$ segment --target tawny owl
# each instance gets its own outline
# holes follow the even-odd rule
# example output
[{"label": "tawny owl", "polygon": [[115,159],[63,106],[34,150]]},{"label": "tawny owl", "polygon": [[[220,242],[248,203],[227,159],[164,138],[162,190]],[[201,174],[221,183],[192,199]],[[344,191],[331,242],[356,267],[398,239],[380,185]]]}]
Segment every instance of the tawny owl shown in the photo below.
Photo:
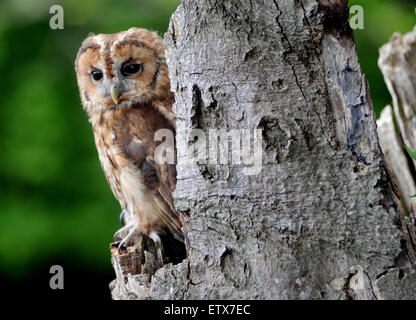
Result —
[{"label": "tawny owl", "polygon": [[128,245],[137,234],[145,234],[163,245],[173,259],[183,258],[185,250],[181,222],[174,207],[172,195],[176,184],[175,164],[158,164],[154,157],[155,148],[162,142],[154,140],[155,132],[160,129],[168,129],[175,133],[175,118],[171,108],[174,99],[171,92],[162,39],[154,32],[137,28],[132,28],[127,31],[114,34],[102,34],[91,36],[84,40],[76,58],[75,66],[82,104],[88,115],[93,128],[94,136],[99,158],[109,184],[115,196],[119,201],[123,210],[122,217],[126,224],[115,236],[128,235],[121,240],[121,245]]}]

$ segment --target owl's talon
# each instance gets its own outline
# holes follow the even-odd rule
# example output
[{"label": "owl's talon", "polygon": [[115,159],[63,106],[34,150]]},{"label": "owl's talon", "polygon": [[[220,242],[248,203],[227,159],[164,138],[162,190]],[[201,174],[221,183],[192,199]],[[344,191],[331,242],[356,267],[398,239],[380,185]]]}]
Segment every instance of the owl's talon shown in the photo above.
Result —
[{"label": "owl's talon", "polygon": [[120,215],[120,224],[123,226],[127,225],[126,224],[125,220],[124,219],[126,214],[126,210],[123,210]]},{"label": "owl's talon", "polygon": [[123,246],[125,248],[129,246],[134,244],[134,238],[138,236],[140,234],[138,230],[135,226],[133,226],[127,235],[127,236],[122,239],[118,246],[119,251]]},{"label": "owl's talon", "polygon": [[116,232],[115,233],[113,237],[115,242],[123,240],[130,232],[133,227],[134,229],[134,225],[132,224],[128,224],[124,226]]}]

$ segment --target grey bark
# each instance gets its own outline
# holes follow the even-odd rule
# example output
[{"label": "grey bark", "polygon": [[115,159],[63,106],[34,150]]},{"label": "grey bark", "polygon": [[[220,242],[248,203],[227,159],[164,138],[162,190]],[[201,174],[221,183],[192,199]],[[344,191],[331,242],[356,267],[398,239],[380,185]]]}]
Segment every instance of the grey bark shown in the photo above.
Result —
[{"label": "grey bark", "polygon": [[404,142],[415,151],[416,149],[416,76],[415,72],[416,68],[416,26],[414,31],[402,36],[398,33],[394,34],[389,43],[385,44],[380,50],[380,55],[379,64],[380,68],[383,73],[385,81],[393,98],[393,103],[394,111]]},{"label": "grey bark", "polygon": [[[405,151],[402,147],[403,143],[415,150],[416,150],[416,77],[415,73],[416,69],[416,26],[414,30],[405,35],[395,33],[389,42],[380,49],[379,65],[384,77],[389,90],[393,98],[393,103],[394,115],[390,105],[384,109],[378,122],[380,141],[381,146],[388,166],[397,180],[399,189],[406,203],[408,211],[410,208],[410,196],[416,194],[415,178],[412,174],[411,169],[412,164],[408,162]],[[399,132],[396,133],[394,117],[399,127]]]},{"label": "grey bark", "polygon": [[[375,118],[367,82],[361,71],[349,25],[347,0],[327,1],[306,0],[298,1],[225,0],[221,1],[184,0],[173,15],[165,40],[166,54],[170,72],[172,90],[175,94],[174,110],[177,117],[177,129],[186,139],[178,139],[178,181],[174,196],[176,207],[183,215],[190,242],[190,257],[179,264],[158,269],[149,282],[143,282],[142,275],[130,275],[128,289],[133,295],[123,293],[120,287],[126,287],[119,277],[113,285],[113,298],[167,299],[416,299],[416,278],[412,268],[410,239],[403,232],[404,212],[385,168],[377,136]],[[188,133],[192,129],[262,129],[262,171],[256,175],[244,175],[244,165],[232,163],[220,165],[191,164],[190,156],[182,152],[196,143]]]},{"label": "grey bark", "polygon": [[391,106],[386,106],[382,111],[380,117],[377,121],[378,133],[381,148],[383,152],[385,161],[387,166],[397,181],[398,189],[406,206],[407,211],[411,210],[411,203],[415,201],[410,197],[416,193],[416,186],[409,161],[409,157],[406,155],[406,151],[402,148],[403,140],[401,134],[396,129],[394,120],[393,111]]}]

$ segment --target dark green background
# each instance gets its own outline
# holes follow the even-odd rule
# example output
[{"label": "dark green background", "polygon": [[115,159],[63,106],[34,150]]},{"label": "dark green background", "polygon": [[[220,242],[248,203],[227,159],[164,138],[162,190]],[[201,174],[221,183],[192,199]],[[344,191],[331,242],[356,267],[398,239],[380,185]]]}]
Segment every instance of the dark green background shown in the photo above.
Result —
[{"label": "dark green background", "polygon": [[[96,152],[90,125],[80,103],[73,64],[79,46],[88,33],[113,33],[136,26],[157,30],[162,35],[166,31],[171,14],[179,4],[179,0],[90,0],[50,1],[2,0],[0,4],[0,72],[2,76],[0,99],[0,186],[0,279],[10,284],[43,281],[47,283],[49,266],[61,263],[73,278],[85,277],[91,279],[92,288],[94,279],[105,285],[100,289],[108,292],[105,286],[113,276],[108,246],[114,232],[120,227],[118,217],[120,209],[109,188],[101,169]],[[416,22],[415,1],[381,0],[349,1],[364,6],[365,18],[365,29],[354,31],[362,67],[369,80],[375,108],[377,112],[392,101],[377,66],[378,48],[389,39],[394,31],[409,32]],[[49,25],[49,7],[54,4],[61,4],[65,11],[65,30],[50,30]]]}]

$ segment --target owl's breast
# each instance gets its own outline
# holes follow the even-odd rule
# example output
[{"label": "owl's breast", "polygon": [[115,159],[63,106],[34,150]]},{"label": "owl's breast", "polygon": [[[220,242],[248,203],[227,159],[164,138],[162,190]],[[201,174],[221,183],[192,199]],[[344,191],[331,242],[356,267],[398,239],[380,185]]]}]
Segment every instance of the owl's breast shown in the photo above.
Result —
[{"label": "owl's breast", "polygon": [[112,191],[115,196],[120,202],[122,207],[125,208],[126,206],[124,199],[122,195],[121,182],[120,184],[121,167],[122,163],[120,162],[120,158],[117,146],[114,143],[114,133],[111,129],[104,126],[94,126],[93,128],[96,147],[98,152],[100,162],[102,167],[108,183]]},{"label": "owl's breast", "polygon": [[152,122],[140,113],[136,112],[117,112],[109,111],[93,121],[93,128],[95,141],[100,161],[107,180],[115,196],[120,201],[122,208],[132,212],[131,204],[142,198],[142,195],[149,192],[154,185],[153,181],[155,177],[154,169],[144,165],[148,157],[153,158],[154,149],[158,142],[154,141],[154,133],[156,129]]},{"label": "owl's breast", "polygon": [[154,159],[154,153],[161,141],[155,139],[155,133],[160,129],[168,129],[174,132],[174,128],[164,116],[150,106],[145,105],[137,108],[109,110],[102,116],[92,121],[96,145],[101,163],[108,182],[115,196],[120,202],[122,208],[128,211],[131,216],[135,218],[136,222],[140,229],[148,233],[152,230],[166,226],[179,238],[181,237],[180,228],[180,222],[173,205],[172,193],[176,184],[176,173],[174,164],[157,164]]}]

